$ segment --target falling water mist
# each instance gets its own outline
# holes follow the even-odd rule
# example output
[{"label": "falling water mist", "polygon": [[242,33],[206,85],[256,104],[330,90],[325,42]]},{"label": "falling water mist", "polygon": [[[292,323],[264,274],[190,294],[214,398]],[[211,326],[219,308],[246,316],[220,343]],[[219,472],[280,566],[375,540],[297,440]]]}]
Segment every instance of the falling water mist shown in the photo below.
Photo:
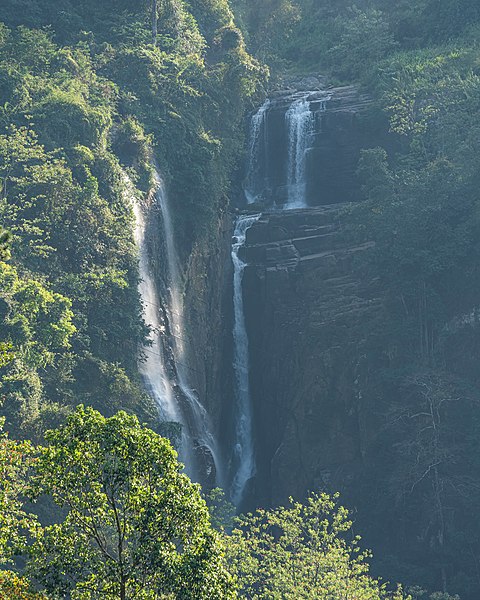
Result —
[{"label": "falling water mist", "polygon": [[139,369],[149,392],[155,401],[162,420],[168,422],[182,422],[174,391],[162,342],[162,336],[165,328],[161,321],[159,313],[159,299],[148,255],[146,231],[147,225],[144,212],[137,198],[134,187],[128,176],[124,174],[125,193],[133,208],[135,220],[134,238],[139,252],[139,273],[140,277],[139,290],[143,304],[143,313],[144,319],[150,331],[149,338],[149,345],[144,349],[145,360],[140,362]]},{"label": "falling water mist", "polygon": [[180,457],[185,464],[187,472],[192,479],[212,484],[221,483],[222,471],[220,457],[208,414],[190,384],[188,357],[188,338],[185,327],[181,269],[175,245],[174,231],[168,199],[163,181],[155,169],[155,191],[154,198],[160,213],[162,228],[160,234],[163,240],[166,259],[165,278],[161,300],[157,291],[157,283],[152,272],[147,242],[147,213],[136,197],[133,186],[125,175],[126,188],[133,206],[136,221],[135,238],[139,253],[140,292],[144,308],[144,319],[150,329],[150,345],[144,349],[146,358],[139,366],[147,389],[158,404],[161,421],[176,422],[182,426]]},{"label": "falling water mist", "polygon": [[315,130],[315,116],[310,107],[310,103],[306,97],[302,97],[292,103],[285,116],[288,136],[287,190],[288,196],[284,209],[302,208],[307,206],[306,197],[306,191],[307,179],[306,175],[307,155],[307,151],[311,138]]}]

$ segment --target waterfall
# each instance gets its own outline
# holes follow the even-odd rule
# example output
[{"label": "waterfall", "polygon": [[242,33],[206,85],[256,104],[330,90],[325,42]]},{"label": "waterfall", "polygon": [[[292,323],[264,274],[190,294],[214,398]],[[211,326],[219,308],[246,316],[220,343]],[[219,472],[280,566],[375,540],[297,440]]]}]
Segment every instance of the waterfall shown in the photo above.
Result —
[{"label": "waterfall", "polygon": [[150,330],[149,339],[150,343],[144,350],[146,356],[145,361],[140,363],[139,369],[148,390],[156,402],[162,420],[170,422],[182,422],[171,380],[162,342],[162,336],[165,332],[159,316],[159,308],[160,304],[154,278],[150,268],[147,245],[146,232],[146,222],[143,210],[137,198],[133,184],[126,174],[122,174],[128,202],[132,205],[135,218],[134,238],[138,249],[139,257],[139,292],[143,302],[143,317]]},{"label": "waterfall", "polygon": [[240,251],[246,240],[246,231],[262,216],[258,214],[238,217],[234,233],[234,242],[232,246],[232,258],[234,269],[234,326],[233,330],[235,387],[236,396],[235,417],[235,437],[233,463],[234,474],[231,489],[231,499],[238,506],[242,500],[247,482],[255,475],[255,462],[253,438],[252,413],[250,394],[249,369],[249,351],[244,309],[242,284],[244,271],[246,264],[239,256]]},{"label": "waterfall", "polygon": [[288,138],[287,186],[287,202],[284,208],[287,209],[306,207],[306,185],[307,181],[306,172],[306,167],[307,151],[311,137],[314,133],[315,129],[315,116],[310,107],[310,103],[307,99],[306,95],[291,104],[285,115]]},{"label": "waterfall", "polygon": [[188,432],[195,456],[195,465],[189,471],[192,478],[198,479],[198,471],[204,471],[209,479],[215,478],[218,484],[222,479],[222,470],[219,450],[212,428],[210,417],[190,384],[191,376],[191,368],[188,363],[188,334],[186,330],[180,264],[175,245],[174,231],[168,199],[163,182],[157,170],[155,170],[155,177],[157,189],[156,195],[162,216],[168,272],[168,297],[167,308],[170,327],[171,342],[174,359],[178,385],[182,395],[182,410],[184,426]]},{"label": "waterfall", "polygon": [[[273,190],[274,210],[285,210],[307,207],[307,151],[315,146],[315,135],[321,125],[320,113],[325,113],[332,94],[321,91],[305,91],[267,100],[251,118],[246,176],[244,190],[247,204],[263,201],[266,205],[265,190],[266,179],[263,171],[269,155],[276,157],[268,177]],[[241,504],[248,481],[255,476],[256,471],[250,387],[249,343],[244,310],[243,290],[242,286],[244,271],[247,265],[242,259],[241,252],[245,244],[248,229],[261,218],[261,214],[239,216],[236,222],[231,255],[234,269],[233,292],[234,296],[233,357],[235,396],[234,418],[235,422],[233,452],[231,469],[232,473],[230,496],[237,507]],[[287,147],[272,147],[275,142],[274,136],[267,140],[267,119],[270,111],[276,111],[277,115],[285,111],[285,120]],[[285,183],[287,190],[287,199],[284,203]],[[277,136],[280,141],[283,136]]]},{"label": "waterfall", "polygon": [[265,152],[267,145],[266,135],[267,133],[266,122],[268,111],[271,103],[268,99],[252,117],[250,124],[248,162],[246,179],[244,191],[248,204],[256,203],[263,190],[264,180],[260,181],[261,158],[262,148]]},{"label": "waterfall", "polygon": [[[150,329],[150,345],[143,350],[147,358],[139,367],[147,389],[157,403],[162,421],[180,423],[182,430],[181,445],[179,453],[189,475],[194,480],[206,480],[213,483],[221,478],[220,457],[208,414],[189,383],[190,379],[187,351],[187,337],[185,325],[181,269],[175,245],[174,230],[165,186],[159,174],[155,169],[155,200],[161,213],[162,231],[166,260],[165,287],[165,297],[160,300],[154,275],[151,270],[146,237],[147,223],[146,213],[137,198],[133,185],[124,173],[125,190],[132,205],[135,217],[135,228],[134,235],[139,254],[139,291],[142,299],[144,320]],[[160,317],[161,306],[164,310],[163,321]]]}]

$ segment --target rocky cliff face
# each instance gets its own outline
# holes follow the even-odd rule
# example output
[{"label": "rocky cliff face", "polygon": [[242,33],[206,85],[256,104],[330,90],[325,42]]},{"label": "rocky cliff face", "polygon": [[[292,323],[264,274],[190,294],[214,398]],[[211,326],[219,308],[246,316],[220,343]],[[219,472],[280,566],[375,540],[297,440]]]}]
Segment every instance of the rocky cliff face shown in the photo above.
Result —
[{"label": "rocky cliff face", "polygon": [[189,334],[189,360],[192,380],[202,402],[211,416],[217,433],[220,437],[220,429],[225,391],[231,369],[231,359],[229,345],[228,313],[231,300],[231,273],[230,246],[232,235],[232,224],[230,215],[226,212],[220,215],[209,234],[197,241],[188,259],[185,277],[185,300],[187,320],[186,329]]},{"label": "rocky cliff face", "polygon": [[[478,368],[478,316],[476,307],[478,292],[453,290],[442,314],[426,301],[426,286],[412,273],[412,290],[408,300],[395,286],[395,279],[379,275],[377,249],[371,241],[355,242],[360,234],[359,218],[369,219],[369,209],[350,211],[361,192],[355,175],[360,149],[380,145],[388,149],[396,148],[385,132],[379,136],[366,129],[368,101],[351,88],[314,92],[288,92],[271,98],[252,119],[249,168],[246,191],[251,211],[262,212],[247,230],[240,257],[246,264],[243,276],[243,301],[249,345],[250,383],[257,474],[248,483],[241,510],[285,503],[290,495],[302,499],[311,491],[340,492],[370,547],[381,557],[381,572],[401,581],[405,572],[416,573],[424,569],[415,581],[436,590],[454,570],[454,534],[469,531],[465,516],[478,506],[478,415]],[[457,571],[465,569],[463,557]]]},{"label": "rocky cliff face", "polygon": [[[313,92],[285,92],[271,98],[251,119],[250,157],[245,187],[251,220],[238,256],[246,265],[243,271],[243,304],[249,345],[250,386],[257,474],[248,483],[241,509],[282,504],[291,496],[302,499],[310,491],[342,492],[342,502],[352,510],[367,543],[382,559],[381,572],[399,581],[412,572],[414,581],[436,590],[456,573],[473,572],[477,565],[455,555],[470,535],[471,517],[479,503],[478,468],[478,366],[479,342],[478,289],[474,282],[456,288],[458,262],[450,274],[448,290],[431,285],[427,302],[427,285],[412,268],[410,289],[385,273],[379,250],[385,232],[370,226],[371,238],[378,236],[379,244],[354,242],[361,230],[360,219],[369,227],[372,205],[350,211],[360,192],[355,174],[360,149],[380,145],[393,150],[396,143],[385,132],[378,137],[366,128],[368,101],[351,88]],[[464,589],[478,590],[478,582],[465,577]]]},{"label": "rocky cliff face", "polygon": [[265,214],[247,233],[244,257],[248,264],[244,277],[244,293],[250,344],[252,394],[257,450],[257,474],[254,493],[259,502],[274,503],[283,502],[291,495],[300,497],[309,489],[320,489],[346,478],[361,460],[368,438],[357,380],[363,342],[371,324],[382,309],[375,281],[362,280],[356,267],[371,244],[353,245],[346,243],[341,232],[342,204],[304,210]]},{"label": "rocky cliff face", "polygon": [[[338,488],[361,461],[368,438],[357,382],[363,341],[369,326],[380,310],[379,294],[374,282],[363,280],[358,267],[369,244],[355,246],[344,241],[341,224],[346,204],[358,198],[355,170],[361,148],[375,144],[374,136],[365,128],[364,113],[370,102],[351,87],[306,94],[314,119],[313,133],[305,150],[307,158],[307,193],[310,209],[267,212],[248,232],[241,258],[248,263],[244,278],[245,315],[250,345],[251,383],[258,474],[252,484],[250,498],[252,504],[282,502],[290,495],[302,496],[307,489],[318,489],[330,482]],[[213,429],[225,447],[219,483],[225,483],[231,439],[234,396],[232,380],[231,319],[231,270],[230,247],[232,232],[231,217],[225,212],[218,217],[208,234],[198,240],[182,265],[185,318],[186,365],[189,383],[213,421]],[[270,101],[257,176],[261,179],[268,173],[269,193],[282,205],[286,182],[285,170],[289,149],[285,123],[288,108],[297,98],[296,92],[277,93]],[[156,257],[154,268],[161,295],[167,295],[164,248],[153,231],[161,228],[161,215],[153,204],[150,255]]]}]

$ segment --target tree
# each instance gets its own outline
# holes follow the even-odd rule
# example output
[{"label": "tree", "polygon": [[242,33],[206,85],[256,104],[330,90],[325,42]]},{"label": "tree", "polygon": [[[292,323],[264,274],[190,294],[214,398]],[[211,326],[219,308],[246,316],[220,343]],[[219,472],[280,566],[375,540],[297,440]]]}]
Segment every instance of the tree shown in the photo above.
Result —
[{"label": "tree", "polygon": [[0,226],[0,260],[3,261],[7,260],[10,256],[9,246],[11,239],[11,233]]},{"label": "tree", "polygon": [[[438,599],[456,584],[451,581],[451,565],[456,555],[463,551],[465,542],[460,525],[465,515],[474,510],[478,503],[478,483],[468,473],[473,470],[468,463],[468,455],[475,455],[478,436],[478,427],[475,415],[478,410],[478,402],[458,380],[436,371],[423,370],[405,377],[401,398],[390,404],[385,432],[391,442],[394,451],[390,456],[390,474],[384,477],[390,488],[392,510],[396,511],[400,505],[405,516],[397,516],[395,520],[399,538],[405,526],[414,531],[418,541],[431,554],[429,572],[435,576],[442,590]],[[471,525],[468,538],[469,548],[478,547],[478,533]]]},{"label": "tree", "polygon": [[157,0],[152,0],[151,12],[152,30],[152,44],[156,46],[158,30],[157,24],[158,14]]},{"label": "tree", "polygon": [[36,519],[24,510],[24,495],[26,491],[26,475],[32,459],[32,448],[30,442],[19,442],[9,439],[6,433],[3,433],[4,420],[0,418],[0,581],[0,599],[5,600],[39,600],[43,597],[31,591],[29,581],[4,568],[11,563],[13,557],[25,547],[25,536],[27,532],[32,530],[36,523]]},{"label": "tree", "polygon": [[82,598],[159,599],[176,598],[200,600],[234,598],[233,582],[224,565],[219,538],[210,525],[207,507],[200,495],[199,488],[181,473],[182,465],[177,462],[176,454],[168,441],[140,424],[136,417],[120,412],[109,419],[94,410],[80,405],[64,426],[47,433],[48,446],[42,449],[36,464],[32,487],[33,497],[49,494],[66,513],[65,519],[46,527],[37,535],[32,551],[31,570],[48,592],[60,597]]},{"label": "tree", "polygon": [[19,576],[11,571],[0,571],[0,598],[3,600],[46,600],[46,598],[43,594],[33,591],[30,582],[26,579]]},{"label": "tree", "polygon": [[25,512],[23,505],[24,496],[26,491],[26,474],[32,458],[32,448],[30,442],[19,442],[9,439],[8,435],[3,432],[4,419],[0,419],[0,565],[8,564],[15,554],[24,543],[24,533],[33,527],[35,519]]},{"label": "tree", "polygon": [[395,49],[396,45],[387,20],[383,13],[375,9],[368,9],[363,11],[354,6],[350,8],[346,15],[340,15],[334,21],[334,25],[337,31],[338,41],[328,52],[330,63],[338,74],[343,77],[350,78],[358,77],[358,73],[364,73],[368,67],[389,54]]},{"label": "tree", "polygon": [[[28,429],[28,435],[35,438],[42,418],[42,411],[46,406],[40,372],[45,379],[49,372],[55,371],[70,347],[70,341],[76,330],[74,326],[70,300],[63,295],[53,292],[38,281],[26,277],[14,267],[0,261],[0,392],[1,396],[0,409],[2,414],[6,416],[9,431],[18,437],[21,429],[23,436]],[[57,414],[61,410],[57,405],[54,410]]]},{"label": "tree", "polygon": [[[231,570],[240,580],[242,597],[254,599],[280,598],[284,600],[319,599],[342,600],[349,597],[358,600],[378,600],[389,597],[386,587],[369,576],[368,552],[361,552],[358,546],[358,536],[349,542],[345,538],[352,524],[348,517],[348,511],[337,503],[338,496],[330,497],[325,494],[312,494],[304,505],[290,499],[290,505],[269,511],[261,510],[241,518],[229,541],[227,554]],[[397,600],[404,598],[400,589],[392,596]]]}]

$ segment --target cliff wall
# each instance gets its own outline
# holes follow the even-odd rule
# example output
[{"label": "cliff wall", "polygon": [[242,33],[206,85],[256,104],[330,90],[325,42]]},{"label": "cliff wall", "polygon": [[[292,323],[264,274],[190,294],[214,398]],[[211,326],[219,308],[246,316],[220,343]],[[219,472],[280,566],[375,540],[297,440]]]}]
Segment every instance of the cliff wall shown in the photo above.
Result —
[{"label": "cliff wall", "polygon": [[381,310],[380,292],[375,281],[363,280],[357,267],[370,243],[356,245],[346,242],[341,232],[342,204],[305,210],[266,214],[248,231],[244,257],[248,264],[244,277],[244,292],[250,344],[252,396],[257,447],[257,475],[254,494],[262,502],[277,504],[292,495],[301,497],[307,490],[338,486],[362,460],[368,440],[367,424],[370,420],[362,410],[362,401],[357,380],[363,345],[369,329]]}]

